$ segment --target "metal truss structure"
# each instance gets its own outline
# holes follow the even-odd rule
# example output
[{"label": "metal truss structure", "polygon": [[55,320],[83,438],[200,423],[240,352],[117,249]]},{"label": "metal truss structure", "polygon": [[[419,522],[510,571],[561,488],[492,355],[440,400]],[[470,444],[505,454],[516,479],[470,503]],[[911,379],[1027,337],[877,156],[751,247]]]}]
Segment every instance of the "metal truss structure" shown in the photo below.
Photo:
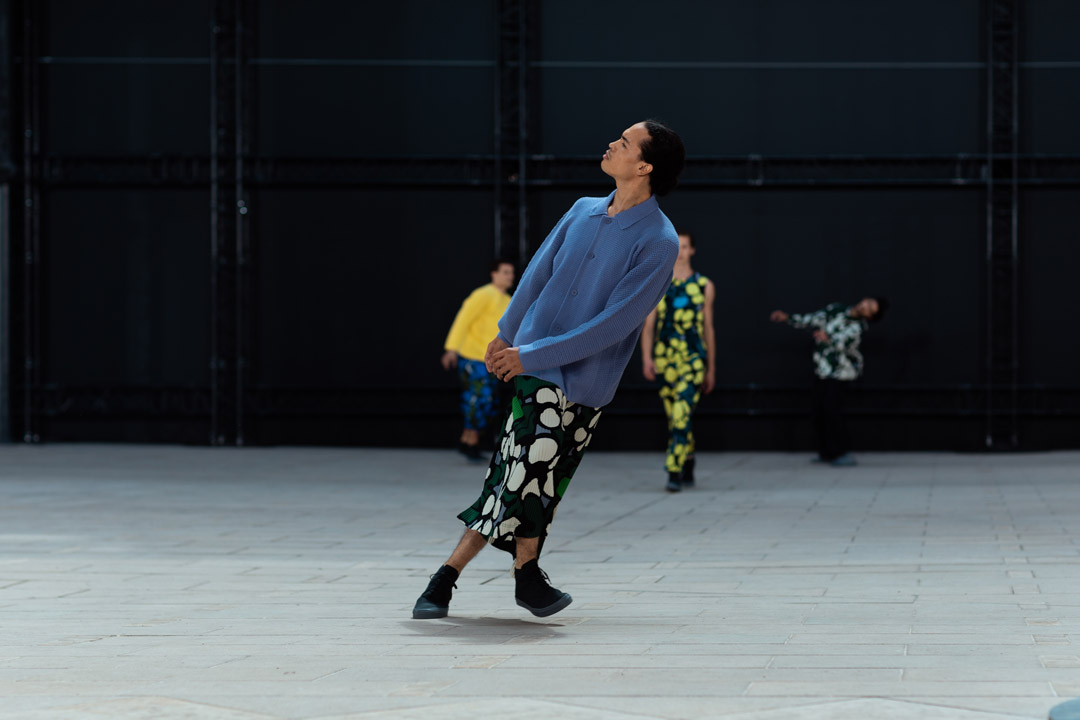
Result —
[{"label": "metal truss structure", "polygon": [[244,427],[245,349],[248,345],[248,272],[250,253],[245,157],[250,153],[250,105],[251,88],[249,54],[250,3],[243,0],[215,0],[212,4],[212,36],[210,60],[211,84],[210,156],[208,160],[211,202],[210,227],[211,354],[210,363],[210,443],[216,445],[244,445]]},{"label": "metal truss structure", "polygon": [[[995,157],[990,153],[922,156],[826,156],[818,157],[748,156],[690,157],[679,187],[701,189],[726,188],[885,187],[979,187],[1045,186],[1080,187],[1080,155],[1009,155],[1017,174],[991,178]],[[500,206],[504,214],[520,214],[521,193],[528,188],[609,186],[594,157],[562,157],[532,154],[515,161],[514,168],[524,167],[524,174],[501,175],[508,166],[505,156],[481,155],[430,157],[389,157],[318,159],[247,156],[241,159],[244,188],[287,187],[469,187],[489,191],[504,185],[500,196],[515,207]],[[37,184],[47,187],[208,187],[215,168],[213,156],[157,156],[143,158],[41,157]],[[500,251],[509,255],[522,240],[518,216],[504,222]]]},{"label": "metal truss structure", "polygon": [[[21,0],[16,36],[20,49],[15,81],[20,141],[15,166],[5,166],[0,152],[0,184],[13,183],[12,207],[18,207],[13,244],[12,376],[17,414],[12,423],[26,443],[39,440],[42,422],[57,418],[177,418],[206,421],[211,445],[245,444],[245,418],[287,417],[386,414],[386,405],[371,402],[385,387],[362,391],[321,390],[289,391],[251,386],[246,374],[252,319],[250,269],[253,242],[247,210],[250,193],[266,187],[454,187],[494,193],[495,252],[523,262],[531,251],[527,240],[529,192],[545,188],[609,186],[594,158],[541,155],[531,152],[536,82],[531,81],[538,28],[536,0],[496,0],[498,40],[494,86],[495,136],[491,154],[436,157],[283,158],[252,155],[251,108],[255,0],[212,1],[210,155],[198,156],[100,157],[47,155],[41,146],[40,2]],[[200,188],[209,191],[210,263],[212,322],[209,388],[143,388],[45,387],[39,372],[41,357],[41,197],[55,188]],[[1017,0],[985,0],[988,63],[986,153],[925,156],[764,156],[690,157],[681,185],[693,189],[730,189],[955,187],[986,191],[987,295],[985,385],[919,390],[910,388],[863,388],[853,413],[927,417],[985,417],[987,447],[1018,447],[1020,418],[1080,416],[1080,388],[1062,392],[1018,385],[1018,194],[1022,186],[1080,187],[1080,155],[1020,155],[1017,141],[1018,91]],[[725,409],[710,412],[746,417],[802,412],[801,389],[748,387],[720,389]],[[0,0],[0,21],[6,8],[19,0]],[[614,412],[635,413],[631,406]]]},{"label": "metal truss structure", "polygon": [[495,254],[516,261],[520,266],[528,256],[527,238],[528,222],[527,190],[529,174],[528,160],[529,62],[530,40],[535,41],[532,31],[538,24],[533,16],[537,4],[518,0],[497,0],[498,30],[494,98],[494,155],[491,161],[491,175],[488,181],[493,185],[495,197]]},{"label": "metal truss structure", "polygon": [[1016,448],[1019,444],[1017,417],[1019,358],[1018,264],[1019,254],[1019,158],[1018,153],[1019,81],[1018,0],[990,0],[988,9],[987,148],[986,269],[986,351],[988,392],[986,398],[986,447],[991,448]]},{"label": "metal truss structure", "polygon": [[[12,258],[9,236],[11,225],[11,189],[7,183],[15,176],[11,131],[14,127],[11,114],[12,103],[11,60],[9,52],[4,52],[0,57],[0,441],[10,437],[10,409],[11,405],[10,358],[8,349],[11,345],[10,325],[11,267]],[[0,48],[12,48],[12,23],[11,0],[0,0]]]},{"label": "metal truss structure", "polygon": [[39,54],[39,27],[32,20],[35,4],[33,0],[23,0],[21,38],[21,121],[22,131],[20,180],[22,208],[20,251],[10,255],[22,261],[19,304],[21,311],[16,320],[20,330],[12,332],[12,338],[17,340],[21,358],[12,353],[18,366],[19,402],[22,410],[21,435],[25,442],[35,442],[41,439],[35,431],[33,409],[40,386],[39,361],[41,356],[40,339],[40,278],[41,245],[39,212],[42,189],[40,181],[41,154],[40,137],[40,67],[36,61]]}]

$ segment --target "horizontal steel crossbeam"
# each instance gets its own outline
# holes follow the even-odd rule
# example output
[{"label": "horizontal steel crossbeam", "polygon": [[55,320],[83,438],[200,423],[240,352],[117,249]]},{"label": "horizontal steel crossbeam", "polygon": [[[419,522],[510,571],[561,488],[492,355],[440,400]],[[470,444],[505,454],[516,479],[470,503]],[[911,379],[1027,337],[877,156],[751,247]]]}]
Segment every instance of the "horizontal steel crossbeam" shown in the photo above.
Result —
[{"label": "horizontal steel crossbeam", "polygon": [[[681,187],[945,186],[985,186],[993,162],[1011,162],[1012,155],[999,159],[986,154],[937,156],[832,156],[804,157],[748,155],[689,158]],[[496,156],[490,154],[443,157],[280,158],[255,156],[244,158],[244,183],[256,187],[320,186],[358,187],[369,186],[438,186],[491,188],[495,183]],[[112,158],[84,156],[45,156],[34,171],[43,187],[208,187],[212,178],[210,156],[163,156]],[[527,156],[527,187],[560,187],[606,185],[610,182],[601,172],[595,157],[534,155]],[[1080,154],[1074,155],[1017,155],[1019,184],[1025,185],[1080,186]],[[503,159],[506,164],[517,164],[517,156]],[[513,186],[519,181],[512,177],[503,181]]]}]

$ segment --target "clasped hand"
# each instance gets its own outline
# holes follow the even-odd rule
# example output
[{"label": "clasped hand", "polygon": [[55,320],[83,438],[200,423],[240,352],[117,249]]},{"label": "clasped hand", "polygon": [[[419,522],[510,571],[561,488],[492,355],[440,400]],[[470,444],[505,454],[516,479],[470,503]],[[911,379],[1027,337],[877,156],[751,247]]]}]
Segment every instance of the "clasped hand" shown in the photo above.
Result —
[{"label": "clasped hand", "polygon": [[499,380],[508,381],[524,372],[519,355],[519,348],[511,347],[500,338],[497,337],[489,343],[485,355],[485,365]]}]

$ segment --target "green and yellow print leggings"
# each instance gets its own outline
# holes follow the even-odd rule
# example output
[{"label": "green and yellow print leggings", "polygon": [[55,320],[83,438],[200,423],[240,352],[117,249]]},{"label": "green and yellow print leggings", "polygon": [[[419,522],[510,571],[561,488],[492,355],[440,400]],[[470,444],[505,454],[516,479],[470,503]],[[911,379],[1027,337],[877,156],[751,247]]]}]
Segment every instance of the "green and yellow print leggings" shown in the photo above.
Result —
[{"label": "green and yellow print leggings", "polygon": [[590,442],[602,409],[585,407],[568,401],[560,388],[554,384],[528,376],[518,376],[514,381],[514,393],[510,410],[487,472],[483,489],[475,503],[458,515],[468,528],[479,531],[493,546],[514,554],[515,537],[538,538],[541,551],[557,506],[564,494]]},{"label": "green and yellow print leggings", "polygon": [[695,442],[692,430],[692,415],[700,399],[705,373],[705,361],[701,356],[680,352],[669,344],[663,353],[655,353],[656,370],[661,382],[660,394],[668,421],[669,438],[665,465],[667,472],[681,472],[687,458],[694,456]]}]

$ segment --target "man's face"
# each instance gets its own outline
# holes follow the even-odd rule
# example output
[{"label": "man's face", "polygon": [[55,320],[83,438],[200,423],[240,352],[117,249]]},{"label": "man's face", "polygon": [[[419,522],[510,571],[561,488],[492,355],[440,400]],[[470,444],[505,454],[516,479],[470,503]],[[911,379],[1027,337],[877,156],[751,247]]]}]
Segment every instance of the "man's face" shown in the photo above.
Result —
[{"label": "man's face", "polygon": [[617,180],[630,179],[647,174],[651,169],[651,165],[643,161],[641,155],[641,144],[649,139],[650,135],[644,123],[638,123],[623,131],[619,138],[610,143],[607,152],[604,153],[601,164],[601,169],[607,174]]},{"label": "man's face", "polygon": [[679,252],[677,258],[677,262],[682,263],[688,263],[695,253],[695,248],[692,246],[690,237],[686,235],[679,235]]},{"label": "man's face", "polygon": [[499,269],[491,273],[492,282],[499,290],[506,291],[513,285],[514,279],[514,266],[508,263],[499,264]]},{"label": "man's face", "polygon": [[878,313],[879,309],[878,302],[873,298],[865,298],[856,305],[856,313],[860,318],[870,319]]}]

